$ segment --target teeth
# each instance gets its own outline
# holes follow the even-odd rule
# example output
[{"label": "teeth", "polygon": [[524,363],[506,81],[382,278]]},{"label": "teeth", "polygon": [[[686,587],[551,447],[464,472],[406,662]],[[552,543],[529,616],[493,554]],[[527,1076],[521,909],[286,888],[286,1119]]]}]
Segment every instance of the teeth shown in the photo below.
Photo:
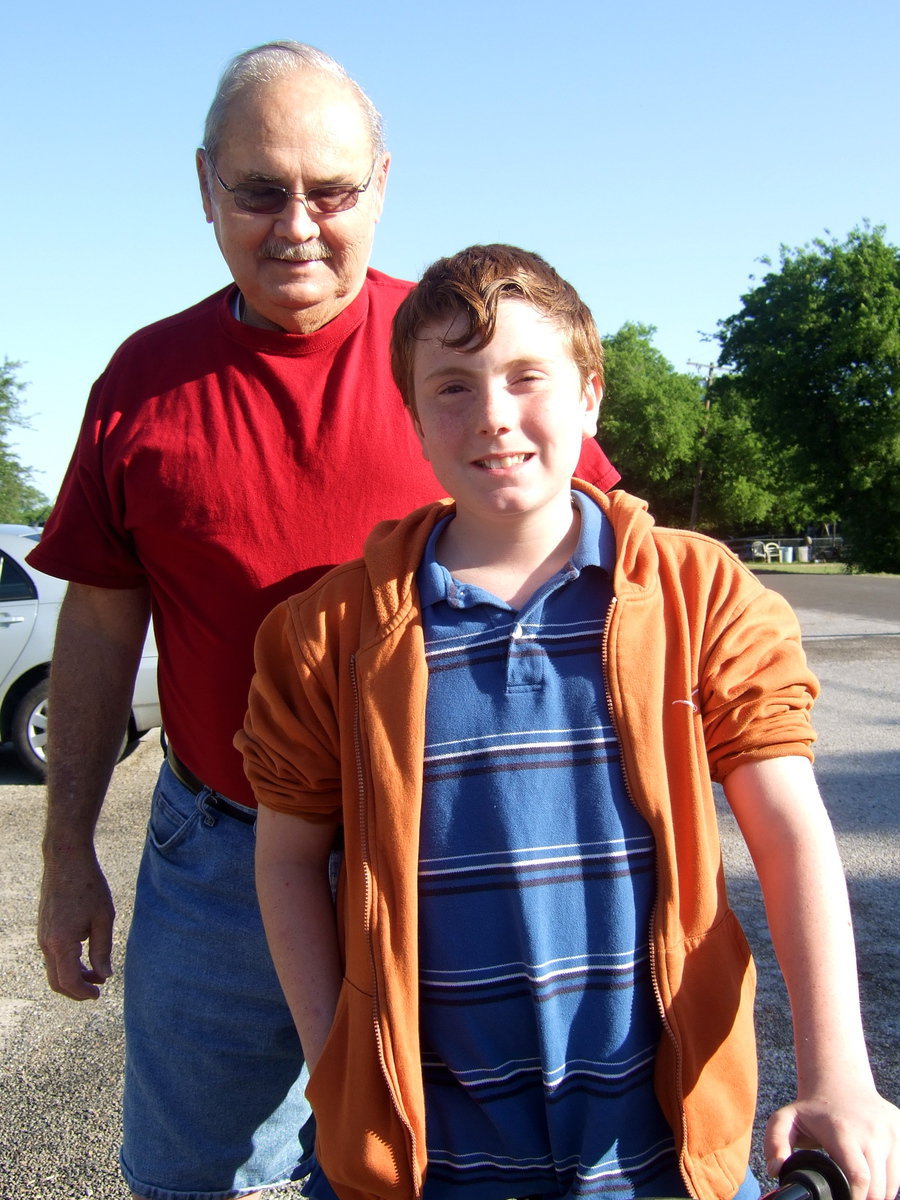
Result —
[{"label": "teeth", "polygon": [[485,459],[482,460],[482,465],[490,469],[504,469],[524,462],[527,456],[524,454],[519,454]]}]

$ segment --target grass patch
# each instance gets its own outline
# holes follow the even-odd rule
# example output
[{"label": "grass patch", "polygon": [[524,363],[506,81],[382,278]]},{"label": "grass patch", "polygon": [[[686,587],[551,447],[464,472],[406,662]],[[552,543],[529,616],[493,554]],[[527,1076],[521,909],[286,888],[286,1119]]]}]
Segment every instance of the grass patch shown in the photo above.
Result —
[{"label": "grass patch", "polygon": [[769,563],[755,561],[744,563],[755,573],[769,573],[813,575],[840,575],[845,574],[852,575],[857,578],[886,578],[900,580],[900,574],[885,572],[866,572],[848,571],[846,564],[842,563],[781,563],[777,562]]},{"label": "grass patch", "polygon": [[839,562],[819,563],[801,563],[797,562],[789,563],[774,562],[770,563],[756,561],[747,564],[754,573],[793,573],[806,575],[811,574],[848,574],[845,564]]}]

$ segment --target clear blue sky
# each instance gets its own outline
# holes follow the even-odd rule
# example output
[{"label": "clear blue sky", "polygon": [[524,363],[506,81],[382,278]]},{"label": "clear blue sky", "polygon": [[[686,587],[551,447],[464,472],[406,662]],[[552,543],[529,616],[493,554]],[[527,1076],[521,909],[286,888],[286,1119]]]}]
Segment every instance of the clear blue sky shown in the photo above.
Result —
[{"label": "clear blue sky", "polygon": [[412,279],[434,258],[477,241],[504,240],[539,251],[577,286],[606,334],[630,319],[657,326],[656,345],[679,370],[715,358],[717,347],[700,336],[736,310],[761,257],[829,233],[841,239],[864,219],[886,226],[889,240],[900,242],[899,74],[900,5],[890,0],[759,0],[755,4],[664,0],[449,0],[400,4],[397,0],[268,0],[161,0],[139,5],[116,0],[3,4],[0,33],[5,52],[0,88],[5,168],[0,195],[0,355],[21,361],[32,432],[21,432],[15,448],[43,492],[56,496],[91,384],[118,343],[136,328],[196,301],[228,280],[200,206],[192,158],[218,75],[232,54],[270,39],[297,38],[328,50],[362,83],[384,114],[393,164],[373,265]]}]

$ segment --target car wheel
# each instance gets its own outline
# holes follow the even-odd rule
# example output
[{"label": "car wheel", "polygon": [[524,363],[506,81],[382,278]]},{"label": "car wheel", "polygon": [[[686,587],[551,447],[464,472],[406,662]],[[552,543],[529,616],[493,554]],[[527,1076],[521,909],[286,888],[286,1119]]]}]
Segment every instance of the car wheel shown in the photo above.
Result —
[{"label": "car wheel", "polygon": [[14,714],[11,728],[12,742],[17,756],[27,769],[41,779],[45,778],[47,769],[46,748],[48,679],[43,679],[28,690],[19,702]]}]

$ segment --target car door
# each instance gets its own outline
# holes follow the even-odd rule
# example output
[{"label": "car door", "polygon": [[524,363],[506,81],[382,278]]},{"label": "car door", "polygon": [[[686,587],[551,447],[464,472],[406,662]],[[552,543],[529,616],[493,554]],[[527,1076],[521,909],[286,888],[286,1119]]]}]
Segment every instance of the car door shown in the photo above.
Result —
[{"label": "car door", "polygon": [[7,678],[15,673],[15,667],[31,635],[38,613],[38,600],[36,587],[24,569],[4,550],[0,547],[0,696],[5,694]]}]

